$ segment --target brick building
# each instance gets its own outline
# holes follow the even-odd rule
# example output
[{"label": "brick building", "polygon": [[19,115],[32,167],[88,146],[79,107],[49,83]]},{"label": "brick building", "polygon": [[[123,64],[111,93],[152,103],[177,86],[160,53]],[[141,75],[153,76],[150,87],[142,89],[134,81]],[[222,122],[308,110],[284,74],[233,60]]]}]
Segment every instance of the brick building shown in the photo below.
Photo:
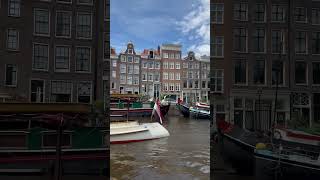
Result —
[{"label": "brick building", "polygon": [[181,45],[173,44],[164,44],[161,46],[162,68],[161,74],[162,91],[161,91],[163,95],[169,95],[172,99],[176,99],[180,97],[181,93]]},{"label": "brick building", "polygon": [[140,94],[140,76],[141,56],[136,53],[132,42],[129,42],[125,51],[120,53],[119,56],[120,59],[118,65],[119,63],[119,93],[138,94]]},{"label": "brick building", "polygon": [[[267,121],[273,118],[275,102],[275,95],[277,91],[276,123],[285,126],[293,126],[297,121],[304,126],[308,127],[320,123],[320,91],[319,87],[320,81],[320,62],[318,56],[320,52],[320,2],[311,0],[306,1],[294,0],[283,0],[261,1],[257,0],[237,1],[231,1],[212,0],[211,5],[211,27],[212,31],[211,40],[211,60],[212,77],[211,96],[217,111],[229,110],[225,115],[227,119],[244,128],[253,129],[258,120],[263,123],[261,129],[267,129],[271,126]],[[222,83],[216,83],[221,74],[225,74]],[[260,111],[272,111],[269,115],[261,116]]]},{"label": "brick building", "polygon": [[141,54],[141,81],[140,79],[141,85],[141,93],[145,95],[148,95],[149,98],[155,98],[155,99],[160,97],[161,86],[160,86],[161,66],[161,61],[160,48],[159,46],[157,50],[151,49],[145,49]]},{"label": "brick building", "polygon": [[0,33],[1,37],[0,46],[0,55],[1,59],[0,68],[0,92],[3,96],[2,101],[43,102],[61,102],[90,103],[103,97],[102,74],[102,70],[103,59],[108,59],[109,47],[108,48],[109,41],[102,42],[109,38],[109,29],[107,25],[109,22],[109,1],[95,1],[91,0],[87,1],[74,1],[70,0],[64,1],[33,1],[28,2],[13,0],[0,0],[0,15],[1,19],[0,26]]}]

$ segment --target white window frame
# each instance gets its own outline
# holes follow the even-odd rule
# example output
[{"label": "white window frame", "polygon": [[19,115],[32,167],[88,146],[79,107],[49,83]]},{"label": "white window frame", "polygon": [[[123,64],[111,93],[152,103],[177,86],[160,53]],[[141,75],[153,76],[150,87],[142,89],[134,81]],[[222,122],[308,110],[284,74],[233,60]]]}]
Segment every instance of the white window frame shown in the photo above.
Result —
[{"label": "white window frame", "polygon": [[[55,37],[62,38],[71,38],[72,30],[72,12],[70,11],[66,11],[58,10],[56,11],[55,24]],[[69,36],[58,36],[57,33],[57,26],[58,28],[57,23],[57,19],[58,19],[57,17],[58,13],[69,13],[70,15],[69,19],[70,18]]]},{"label": "white window frame", "polygon": [[[41,43],[35,42],[37,43],[33,43],[32,52],[32,70],[35,71],[48,71],[50,69],[50,65],[49,61],[50,57],[50,49],[49,44]],[[47,46],[48,52],[47,65],[47,69],[39,69],[33,68],[34,56],[34,49],[35,45],[43,45]]]},{"label": "white window frame", "polygon": [[[36,36],[50,37],[51,31],[51,13],[49,9],[37,8],[33,8],[33,35]],[[46,34],[39,34],[35,32],[36,30],[35,25],[36,27],[36,13],[35,15],[36,10],[45,11],[49,12],[48,13],[48,33]]]},{"label": "white window frame", "polygon": [[80,5],[87,5],[92,6],[93,4],[93,0],[91,0],[91,3],[81,3],[80,0],[77,0],[77,4]]},{"label": "white window frame", "polygon": [[91,87],[90,88],[90,100],[89,104],[93,103],[92,102],[93,97],[92,99],[93,93],[93,85],[92,81],[80,81],[78,82],[77,83],[77,103],[79,103],[79,85],[81,82],[85,82],[86,83],[90,82]]},{"label": "white window frame", "polygon": [[180,62],[176,62],[175,65],[175,69],[181,69],[181,65]]},{"label": "white window frame", "polygon": [[60,82],[64,82],[71,83],[71,89],[70,102],[59,102],[62,103],[69,103],[73,102],[73,93],[74,95],[73,89],[74,83],[72,81],[64,80],[51,80],[50,83],[49,90],[50,88],[49,98],[49,102],[52,102],[52,82],[55,81]]},{"label": "white window frame", "polygon": [[222,22],[218,22],[217,19],[216,17],[216,19],[212,19],[212,23],[215,24],[224,24],[224,4],[222,3],[213,3],[212,5],[218,6],[216,5],[222,5],[222,11],[215,9],[214,11],[212,8],[211,13],[216,15],[214,16],[217,17],[217,13],[220,12],[222,12]]},{"label": "white window frame", "polygon": [[[214,88],[213,92],[222,93],[224,92],[224,70],[222,69],[215,69],[212,73],[212,78],[215,78],[215,90]],[[222,71],[222,77],[219,77],[222,79],[221,84],[221,91],[218,91],[217,88],[218,83],[217,85],[217,80],[218,76],[217,78],[218,71]],[[202,81],[201,83],[201,88],[202,86]],[[209,88],[211,87],[206,87]]]},{"label": "white window frame", "polygon": [[[93,29],[93,20],[92,22],[93,18],[93,13],[85,12],[77,12],[77,14],[75,22],[76,24],[75,23],[76,27],[76,35],[75,35],[77,39],[81,39],[90,40],[92,39]],[[90,25],[90,37],[79,37],[78,34],[78,27],[77,29],[78,24],[78,20],[79,14],[84,14],[89,15],[91,16]]]},{"label": "white window frame", "polygon": [[308,21],[308,9],[305,7],[298,6],[294,8],[294,13],[295,15],[295,10],[298,9],[305,9],[305,20],[303,21],[296,21],[294,18],[294,22],[301,23],[307,23]]},{"label": "white window frame", "polygon": [[[21,15],[21,0],[8,0],[8,17],[20,17]],[[11,15],[9,14],[10,10],[10,5],[11,1],[19,1],[19,6],[18,10],[19,8],[18,15],[14,14],[16,15]]]},{"label": "white window frame", "polygon": [[[71,46],[67,45],[56,45],[54,49],[54,72],[70,72],[71,55]],[[69,52],[68,65],[68,69],[62,70],[57,70],[56,67],[56,51],[57,47],[65,47],[69,48]]]},{"label": "white window frame", "polygon": [[70,0],[70,2],[60,1],[62,0],[57,0],[57,3],[66,4],[72,4],[72,1],[74,0]]},{"label": "white window frame", "polygon": [[180,73],[178,72],[176,73],[175,74],[175,80],[181,80]]},{"label": "white window frame", "polygon": [[166,52],[163,53],[163,58],[169,59],[167,58],[169,58],[169,54]]},{"label": "white window frame", "polygon": [[32,92],[31,87],[32,89],[31,85],[33,80],[38,81],[43,81],[43,102],[45,102],[45,96],[46,98],[45,94],[46,95],[45,91],[46,93],[46,80],[38,78],[31,78],[29,81],[29,100],[31,103],[31,96]]},{"label": "white window frame", "polygon": [[[90,73],[92,72],[91,67],[92,69],[92,48],[88,46],[76,46],[75,49],[75,72],[78,73]],[[89,48],[90,52],[89,61],[89,71],[78,71],[77,68],[77,54],[78,48]]]},{"label": "white window frame", "polygon": [[[20,41],[19,36],[20,33],[18,29],[14,28],[8,28],[7,31],[6,42],[6,46],[7,50],[14,51],[19,51],[20,48],[19,39]],[[10,48],[8,47],[9,33],[10,30],[15,30],[17,33],[17,40],[16,45],[17,43],[17,48],[16,49]]]},{"label": "white window frame", "polygon": [[[4,85],[7,87],[17,87],[18,81],[18,68],[16,64],[5,64],[5,81]],[[6,74],[7,76],[7,65],[15,65],[16,69],[15,76],[16,74],[16,79],[15,84],[10,85],[6,84],[7,78]]]}]

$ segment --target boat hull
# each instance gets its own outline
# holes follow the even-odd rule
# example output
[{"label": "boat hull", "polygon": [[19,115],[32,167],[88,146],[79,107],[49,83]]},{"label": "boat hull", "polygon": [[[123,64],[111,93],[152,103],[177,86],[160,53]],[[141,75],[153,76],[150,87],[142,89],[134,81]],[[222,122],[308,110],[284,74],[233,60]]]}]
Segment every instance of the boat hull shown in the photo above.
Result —
[{"label": "boat hull", "polygon": [[189,117],[190,115],[189,107],[186,106],[181,104],[178,104],[178,107],[181,113],[184,117]]},{"label": "boat hull", "polygon": [[[43,149],[41,150],[0,150],[0,174],[12,174],[16,175],[23,174],[25,175],[30,174],[53,174],[55,165],[56,158],[57,158],[55,149]],[[109,170],[109,164],[105,162],[109,159],[109,150],[106,148],[98,148],[94,149],[62,149],[61,159],[63,174],[76,175],[88,175],[101,174],[107,175]]]},{"label": "boat hull", "polygon": [[110,109],[110,113],[111,115],[122,116],[127,116],[128,113],[129,115],[129,117],[146,117],[151,116],[153,108],[143,108],[129,109],[129,113],[127,109],[122,109],[112,108]]},{"label": "boat hull", "polygon": [[320,176],[320,165],[314,165],[306,163],[294,161],[292,160],[275,157],[268,155],[259,153],[255,153],[255,175],[259,175],[259,179],[264,180],[275,179],[276,177],[281,180],[284,179],[298,180],[303,179],[314,180],[318,180]]},{"label": "boat hull", "polygon": [[122,122],[122,125],[121,123],[115,124],[111,123],[110,130],[110,143],[113,144],[117,144],[135,142],[143,141],[161,138],[170,136],[169,135],[169,133],[161,124],[157,123],[147,123],[139,124],[136,122]]}]

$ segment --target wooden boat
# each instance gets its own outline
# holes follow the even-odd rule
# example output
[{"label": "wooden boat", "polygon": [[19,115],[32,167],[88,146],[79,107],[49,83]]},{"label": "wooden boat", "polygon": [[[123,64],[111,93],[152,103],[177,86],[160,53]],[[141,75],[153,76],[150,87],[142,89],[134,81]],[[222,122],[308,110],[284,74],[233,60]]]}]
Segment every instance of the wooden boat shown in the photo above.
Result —
[{"label": "wooden boat", "polygon": [[211,115],[210,114],[210,107],[209,105],[197,102],[195,106],[194,107],[190,107],[189,109],[190,113],[190,115],[198,119],[210,119]]},{"label": "wooden boat", "polygon": [[154,104],[154,109],[152,114],[152,118],[159,122],[149,123],[141,123],[141,124],[137,121],[129,121],[128,115],[127,117],[127,121],[123,122],[111,122],[110,125],[110,143],[113,144],[117,144],[135,142],[143,141],[161,138],[167,137],[169,136],[169,132],[162,126],[162,120],[163,116],[160,109],[160,104],[159,100]]},{"label": "wooden boat", "polygon": [[82,104],[51,104],[7,103],[0,103],[0,174],[4,173],[25,174],[53,174],[54,171],[59,171],[60,174],[72,174],[76,175],[87,174],[103,174],[107,176],[109,172],[109,165],[107,159],[109,159],[109,131],[103,124],[91,126],[89,120],[91,106]]},{"label": "wooden boat", "polygon": [[190,115],[189,106],[186,104],[181,100],[180,99],[179,97],[178,100],[178,101],[176,105],[181,114],[185,117],[189,117]]},{"label": "wooden boat", "polygon": [[319,152],[309,152],[304,150],[292,148],[288,149],[284,147],[279,148],[279,147],[275,149],[257,149],[254,154],[255,158],[255,174],[260,177],[258,178],[264,180],[275,179],[291,179],[295,180],[302,179],[314,180],[318,180],[320,176],[320,157]]}]

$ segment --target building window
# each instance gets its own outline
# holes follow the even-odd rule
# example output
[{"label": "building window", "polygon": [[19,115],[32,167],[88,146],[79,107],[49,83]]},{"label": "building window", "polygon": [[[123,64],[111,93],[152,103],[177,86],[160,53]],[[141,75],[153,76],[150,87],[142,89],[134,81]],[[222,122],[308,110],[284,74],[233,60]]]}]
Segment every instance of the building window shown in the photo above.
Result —
[{"label": "building window", "polygon": [[93,3],[93,1],[91,0],[78,0],[78,4],[87,5],[92,5]]},{"label": "building window", "polygon": [[71,4],[72,2],[72,0],[57,0],[58,4],[59,3]]},{"label": "building window", "polygon": [[148,75],[148,81],[153,81],[153,75],[154,74],[150,73]]},{"label": "building window", "polygon": [[117,67],[117,60],[112,60],[112,67]]},{"label": "building window", "polygon": [[278,85],[283,85],[284,83],[284,63],[281,61],[273,61],[272,64],[272,85],[276,85],[277,75],[278,72]]},{"label": "building window", "polygon": [[265,60],[257,60],[255,61],[254,72],[254,83],[257,84],[265,84]]},{"label": "building window", "polygon": [[286,16],[286,7],[282,5],[276,4],[274,5],[272,5],[272,16],[271,14],[272,18],[271,16],[273,22],[285,22]]},{"label": "building window", "polygon": [[284,35],[283,31],[279,30],[272,30],[272,53],[280,53],[282,50],[282,53],[286,51],[284,49],[285,45],[284,40]]},{"label": "building window", "polygon": [[126,64],[120,64],[120,73],[126,73],[127,72],[126,69]]},{"label": "building window", "polygon": [[6,64],[5,77],[5,85],[8,86],[16,86],[17,84],[17,69],[16,65],[12,64]]},{"label": "building window", "polygon": [[8,16],[20,17],[20,6],[21,4],[20,0],[9,0],[8,3]]},{"label": "building window", "polygon": [[206,81],[202,81],[202,88],[206,88]]},{"label": "building window", "polygon": [[121,62],[126,62],[126,56],[122,55],[121,58]]},{"label": "building window", "polygon": [[163,74],[163,79],[166,80],[168,79],[168,74],[169,73],[165,72]]},{"label": "building window", "polygon": [[65,46],[56,46],[55,55],[55,71],[60,72],[67,72],[69,71],[70,53],[70,48]]},{"label": "building window", "polygon": [[168,84],[166,83],[164,83],[163,88],[164,91],[168,91]]},{"label": "building window", "polygon": [[170,91],[174,91],[174,83],[170,83],[169,90]]},{"label": "building window", "polygon": [[313,32],[312,35],[312,54],[320,54],[320,32]]},{"label": "building window", "polygon": [[295,41],[295,52],[299,54],[306,54],[307,52],[307,36],[306,32],[298,31],[296,32]]},{"label": "building window", "polygon": [[44,102],[44,80],[31,80],[31,102]]},{"label": "building window", "polygon": [[163,53],[163,58],[168,58],[168,53]]},{"label": "building window", "polygon": [[254,20],[256,22],[265,22],[265,4],[255,4],[255,9],[254,7],[255,11]]},{"label": "building window", "polygon": [[147,74],[146,73],[142,73],[142,81],[146,81],[147,79]]},{"label": "building window", "polygon": [[164,62],[163,65],[163,69],[168,69],[168,62]]},{"label": "building window", "polygon": [[216,57],[223,57],[224,55],[224,37],[222,36],[215,36],[217,37],[213,37],[213,56]]},{"label": "building window", "polygon": [[175,54],[175,59],[180,59],[180,54],[178,53]]},{"label": "building window", "polygon": [[234,15],[233,13],[234,17],[234,20],[247,21],[248,19],[248,4],[246,3],[234,3],[233,9]]},{"label": "building window", "polygon": [[174,53],[170,53],[169,56],[170,59],[174,59],[175,57]]},{"label": "building window", "polygon": [[128,56],[127,59],[128,64],[129,63],[133,63],[133,57],[132,56]]},{"label": "building window", "polygon": [[298,61],[295,64],[295,80],[296,84],[306,84],[307,82],[307,66],[306,62]]},{"label": "building window", "polygon": [[133,79],[133,84],[135,85],[139,85],[139,76],[134,76]]},{"label": "building window", "polygon": [[194,88],[198,89],[199,87],[199,81],[196,80],[194,83]]},{"label": "building window", "polygon": [[247,82],[247,69],[246,60],[241,59],[239,60],[235,60],[234,69],[235,74],[234,75],[235,84],[246,84]]},{"label": "building window", "polygon": [[188,88],[192,89],[193,87],[193,83],[190,79],[188,82]]},{"label": "building window", "polygon": [[188,68],[188,63],[183,63],[183,68]]},{"label": "building window", "polygon": [[296,7],[294,11],[294,17],[296,22],[307,22],[307,9],[303,7]]},{"label": "building window", "polygon": [[56,17],[56,36],[59,37],[71,37],[71,20],[72,22],[71,12],[57,12]]},{"label": "building window", "polygon": [[134,74],[139,74],[140,68],[139,70],[139,65],[135,64],[134,67]]},{"label": "building window", "polygon": [[116,71],[112,71],[112,78],[116,78]]},{"label": "building window", "polygon": [[76,50],[76,71],[81,72],[90,72],[91,55],[91,49],[88,47],[77,47]]},{"label": "building window", "polygon": [[78,85],[78,103],[91,103],[91,101],[92,83],[90,82],[79,82]]},{"label": "building window", "polygon": [[128,72],[128,74],[133,74],[133,70],[134,66],[132,64],[128,64],[127,66]]},{"label": "building window", "polygon": [[104,59],[109,59],[110,57],[110,33],[104,33],[104,43],[103,41],[104,45],[103,43],[104,51]]},{"label": "building window", "polygon": [[169,80],[174,80],[175,76],[174,78],[174,74],[175,73],[171,72],[169,74]]},{"label": "building window", "polygon": [[116,89],[115,84],[113,81],[111,84],[111,88],[114,89]]},{"label": "building window", "polygon": [[160,74],[158,73],[157,72],[154,76],[154,81],[159,82],[160,80]]},{"label": "building window", "polygon": [[61,81],[51,81],[51,102],[71,102],[72,98],[72,84],[71,82]]},{"label": "building window", "polygon": [[154,67],[154,62],[149,62],[149,69],[153,69]]},{"label": "building window", "polygon": [[92,15],[87,13],[78,13],[77,18],[77,37],[79,38],[83,38],[90,39],[92,35]]},{"label": "building window", "polygon": [[320,62],[314,62],[312,63],[313,71],[313,84],[320,84]]},{"label": "building window", "polygon": [[155,62],[155,67],[156,69],[160,69],[160,62]]},{"label": "building window", "polygon": [[7,32],[7,48],[11,50],[18,50],[19,48],[19,31],[16,29],[8,29]]},{"label": "building window", "polygon": [[176,62],[175,65],[175,69],[180,69],[180,63]]},{"label": "building window", "polygon": [[132,75],[128,75],[127,78],[127,83],[128,85],[132,85]]},{"label": "building window", "polygon": [[247,52],[247,29],[245,28],[234,28],[233,31],[233,51],[242,52]]},{"label": "building window", "polygon": [[188,79],[193,79],[193,72],[191,71],[189,72],[188,73]]},{"label": "building window", "polygon": [[180,73],[175,73],[175,78],[176,80],[180,80]]},{"label": "building window", "polygon": [[175,91],[180,91],[180,83],[176,83],[175,87]]},{"label": "building window", "polygon": [[224,71],[222,70],[213,70],[212,74],[212,78],[211,81],[212,79],[211,85],[212,83],[212,90],[215,92],[223,92],[224,80]]},{"label": "building window", "polygon": [[48,66],[49,46],[44,44],[34,44],[33,47],[33,61],[32,68],[35,70],[48,70]]},{"label": "building window", "polygon": [[211,7],[211,11],[212,19],[211,18],[212,23],[217,24],[223,24],[224,22],[224,4],[222,4],[212,3]]},{"label": "building window", "polygon": [[34,34],[37,35],[42,35],[49,36],[50,29],[49,18],[49,10],[41,9],[34,9]]},{"label": "building window", "polygon": [[170,64],[170,67],[168,68],[173,69],[175,68],[174,63],[175,62],[170,62],[169,66]]},{"label": "building window", "polygon": [[319,25],[320,23],[320,9],[312,9],[312,24],[315,25]]},{"label": "building window", "polygon": [[253,48],[254,52],[265,52],[265,30],[263,29],[256,29],[253,34],[253,42],[254,44]]},{"label": "building window", "polygon": [[134,63],[139,63],[140,61],[140,57],[134,57]]},{"label": "building window", "polygon": [[120,75],[120,84],[126,84],[126,75]]}]

